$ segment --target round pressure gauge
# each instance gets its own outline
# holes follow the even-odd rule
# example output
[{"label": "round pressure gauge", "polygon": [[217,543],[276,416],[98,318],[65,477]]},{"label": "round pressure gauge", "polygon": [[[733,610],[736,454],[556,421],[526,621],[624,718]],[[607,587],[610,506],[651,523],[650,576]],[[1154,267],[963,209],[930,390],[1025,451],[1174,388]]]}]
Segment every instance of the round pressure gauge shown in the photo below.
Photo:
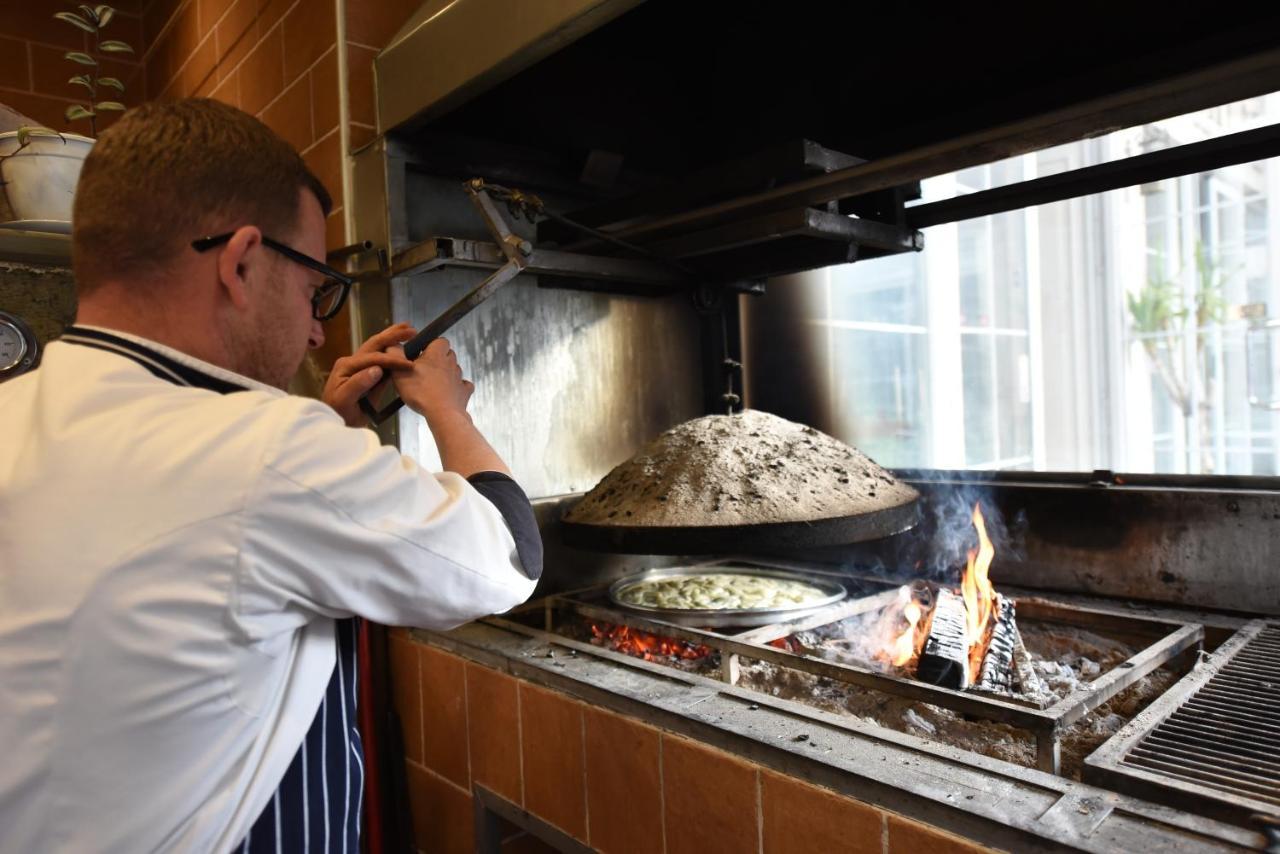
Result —
[{"label": "round pressure gauge", "polygon": [[39,343],[26,323],[16,316],[0,311],[0,381],[4,381],[34,368],[39,362]]}]

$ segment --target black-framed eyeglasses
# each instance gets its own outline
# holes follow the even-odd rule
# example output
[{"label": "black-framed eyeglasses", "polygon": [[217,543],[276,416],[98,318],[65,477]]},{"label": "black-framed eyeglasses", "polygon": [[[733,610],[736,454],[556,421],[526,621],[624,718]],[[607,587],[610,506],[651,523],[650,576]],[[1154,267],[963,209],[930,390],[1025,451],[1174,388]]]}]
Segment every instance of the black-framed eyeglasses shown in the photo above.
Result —
[{"label": "black-framed eyeglasses", "polygon": [[[276,240],[263,236],[263,244],[299,264],[324,275],[326,279],[312,296],[313,318],[323,321],[334,317],[341,309],[355,280],[323,263]],[[228,242],[235,232],[201,238],[191,242],[191,247],[198,252],[203,252]]]}]

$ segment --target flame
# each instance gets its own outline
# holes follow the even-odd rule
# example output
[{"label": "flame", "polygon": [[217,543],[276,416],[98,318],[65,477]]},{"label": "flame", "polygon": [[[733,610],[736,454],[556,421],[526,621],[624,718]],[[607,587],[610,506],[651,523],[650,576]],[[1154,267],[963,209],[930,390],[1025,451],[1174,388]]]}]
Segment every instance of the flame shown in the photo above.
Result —
[{"label": "flame", "polygon": [[995,552],[986,531],[985,522],[979,505],[975,504],[972,519],[979,536],[979,548],[968,552],[966,568],[962,577],[961,588],[966,614],[966,638],[969,644],[970,674],[979,673],[985,652],[986,634],[989,622],[996,605],[996,594],[987,574]]},{"label": "flame", "polygon": [[896,603],[887,610],[882,620],[881,637],[887,637],[879,651],[874,655],[878,660],[887,661],[897,668],[905,665],[915,656],[917,649],[917,636],[923,611],[920,605],[916,602],[909,586],[901,586],[898,591]]},{"label": "flame", "polygon": [[891,660],[894,666],[903,666],[911,659],[915,652],[915,634],[922,612],[920,607],[915,601],[911,601],[903,608],[903,615],[908,624],[906,628],[898,638],[893,642]]},{"label": "flame", "polygon": [[652,661],[660,657],[676,658],[694,660],[702,658],[710,654],[711,650],[707,646],[693,644],[640,631],[625,625],[607,625],[603,627],[593,624],[590,627],[593,637],[600,645],[611,646],[614,650]]}]

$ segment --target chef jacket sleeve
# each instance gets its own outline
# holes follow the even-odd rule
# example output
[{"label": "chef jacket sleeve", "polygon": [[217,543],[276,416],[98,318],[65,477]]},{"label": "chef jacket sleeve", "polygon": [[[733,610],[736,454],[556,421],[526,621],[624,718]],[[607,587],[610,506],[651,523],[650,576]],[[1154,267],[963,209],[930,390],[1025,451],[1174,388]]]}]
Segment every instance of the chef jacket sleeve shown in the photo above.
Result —
[{"label": "chef jacket sleeve", "polygon": [[451,472],[431,473],[390,447],[380,445],[373,431],[347,428],[326,405],[298,397],[277,402],[279,437],[271,444],[255,487],[246,498],[243,533],[231,604],[231,618],[251,640],[299,626],[320,614],[336,618],[357,615],[385,624],[447,629],[488,614],[502,612],[527,599],[536,584],[503,513],[462,477]]},{"label": "chef jacket sleeve", "polygon": [[541,576],[543,561],[543,548],[539,529],[530,503],[525,493],[514,479],[503,473],[492,471],[483,471],[467,477],[469,483],[499,510],[514,538],[520,561],[526,575],[536,580]]}]

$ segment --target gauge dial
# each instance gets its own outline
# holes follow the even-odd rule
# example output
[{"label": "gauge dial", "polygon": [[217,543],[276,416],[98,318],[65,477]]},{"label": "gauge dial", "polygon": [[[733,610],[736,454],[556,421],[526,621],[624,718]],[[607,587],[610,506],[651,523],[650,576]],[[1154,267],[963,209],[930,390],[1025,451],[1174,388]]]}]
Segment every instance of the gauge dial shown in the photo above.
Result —
[{"label": "gauge dial", "polygon": [[36,366],[38,353],[38,342],[29,328],[21,319],[0,310],[0,382],[25,372]]}]

